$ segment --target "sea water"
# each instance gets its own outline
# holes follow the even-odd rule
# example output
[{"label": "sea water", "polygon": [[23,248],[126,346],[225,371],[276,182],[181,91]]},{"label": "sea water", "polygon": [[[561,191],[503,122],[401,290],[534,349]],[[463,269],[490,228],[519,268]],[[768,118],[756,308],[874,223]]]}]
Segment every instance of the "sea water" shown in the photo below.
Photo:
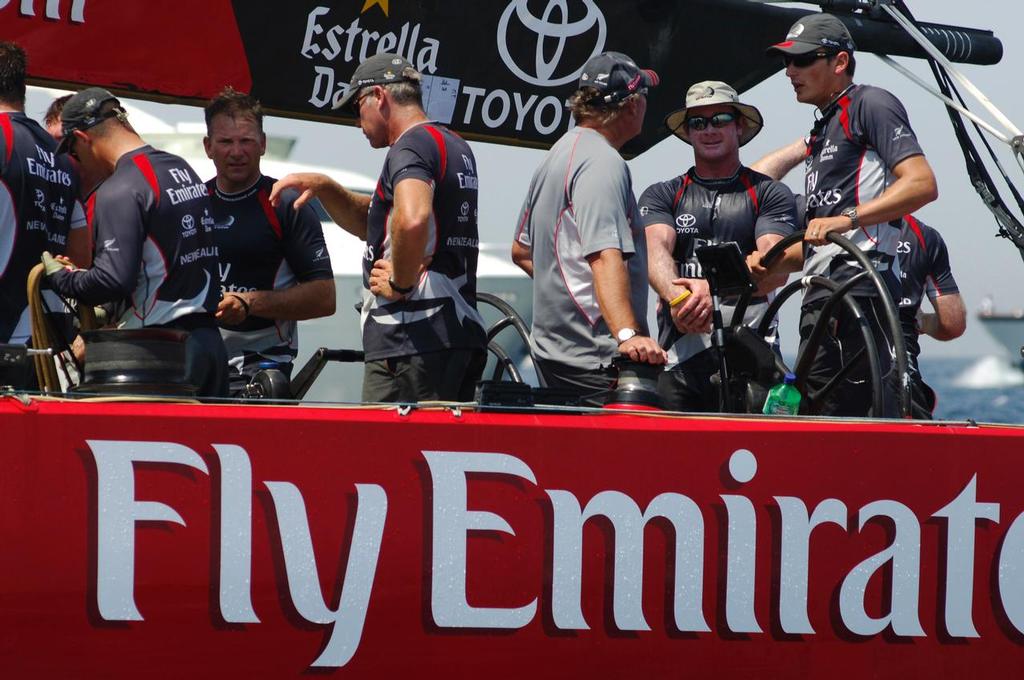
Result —
[{"label": "sea water", "polygon": [[972,419],[978,422],[1009,423],[1024,424],[1024,373],[1005,356],[983,356],[965,358],[921,359],[921,370],[925,380],[939,395],[934,418],[945,420],[961,420]]}]

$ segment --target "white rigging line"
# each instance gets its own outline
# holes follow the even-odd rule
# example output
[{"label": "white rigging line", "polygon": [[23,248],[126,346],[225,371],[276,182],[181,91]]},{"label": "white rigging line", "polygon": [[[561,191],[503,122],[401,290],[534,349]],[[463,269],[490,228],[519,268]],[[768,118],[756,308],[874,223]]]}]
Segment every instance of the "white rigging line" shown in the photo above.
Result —
[{"label": "white rigging line", "polygon": [[[1010,135],[1005,135],[995,132],[992,126],[980,122],[977,118],[955,103],[921,83],[919,79],[910,77],[932,94],[937,96],[949,106],[969,117],[984,127],[1005,143],[1009,144],[1018,155],[1021,151],[1022,133],[969,79],[957,70],[941,51],[934,45],[901,13],[895,8],[881,3],[880,8],[888,14],[937,62],[955,79],[992,115],[1003,125]],[[886,57],[882,59],[891,65],[896,63]],[[897,68],[906,75],[906,70]]]},{"label": "white rigging line", "polygon": [[949,107],[957,111],[974,122],[1004,143],[1013,146],[1013,138],[967,109],[957,102],[933,88],[925,81],[904,66],[887,55],[876,54],[882,61],[900,73],[943,102]]}]

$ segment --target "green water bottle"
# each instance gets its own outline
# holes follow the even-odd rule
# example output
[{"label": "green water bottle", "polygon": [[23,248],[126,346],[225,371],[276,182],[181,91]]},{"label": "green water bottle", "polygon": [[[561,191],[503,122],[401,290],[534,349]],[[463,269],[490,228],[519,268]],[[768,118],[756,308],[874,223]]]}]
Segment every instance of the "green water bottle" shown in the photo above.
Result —
[{"label": "green water bottle", "polygon": [[801,395],[795,385],[796,377],[794,373],[786,373],[783,382],[774,386],[770,390],[763,408],[763,413],[769,415],[798,415]]}]

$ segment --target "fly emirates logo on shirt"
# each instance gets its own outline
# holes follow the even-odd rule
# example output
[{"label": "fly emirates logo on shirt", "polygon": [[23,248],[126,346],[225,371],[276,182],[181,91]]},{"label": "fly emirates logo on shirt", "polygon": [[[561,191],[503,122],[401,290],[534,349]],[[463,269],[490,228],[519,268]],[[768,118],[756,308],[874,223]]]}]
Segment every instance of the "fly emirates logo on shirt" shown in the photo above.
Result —
[{"label": "fly emirates logo on shirt", "polygon": [[176,182],[177,186],[165,189],[165,192],[169,199],[172,205],[178,205],[201,197],[208,196],[208,189],[205,184],[194,179],[187,168],[170,168],[168,172],[171,178]]},{"label": "fly emirates logo on shirt", "polygon": [[29,175],[39,177],[52,184],[58,184],[69,188],[72,182],[70,173],[65,170],[56,167],[55,152],[48,151],[35,144],[36,158],[26,157],[26,167]]}]

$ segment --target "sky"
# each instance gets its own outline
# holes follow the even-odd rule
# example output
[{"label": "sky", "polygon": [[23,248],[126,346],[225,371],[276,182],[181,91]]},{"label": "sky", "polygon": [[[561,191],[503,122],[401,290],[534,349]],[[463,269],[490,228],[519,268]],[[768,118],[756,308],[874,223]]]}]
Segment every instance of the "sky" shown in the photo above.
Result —
[{"label": "sky", "polygon": [[[895,93],[905,104],[913,127],[936,174],[940,193],[938,201],[920,210],[916,215],[942,233],[949,247],[952,267],[969,312],[968,330],[960,340],[943,344],[927,339],[923,344],[924,356],[978,356],[1003,352],[1000,345],[991,340],[973,316],[985,296],[991,296],[1000,312],[1024,308],[1024,263],[1012,243],[994,237],[997,225],[968,182],[961,153],[942,104],[871,54],[859,57],[856,82],[881,86]],[[992,30],[1003,41],[1004,55],[999,65],[983,67],[965,65],[958,67],[1016,124],[1024,127],[1024,93],[1019,85],[1024,69],[1024,39],[1015,39],[1011,28],[1024,22],[1024,5],[1006,0],[976,0],[970,4],[957,0],[909,0],[918,20]],[[544,152],[473,142],[481,184],[479,224],[482,242],[510,244],[514,221],[532,174]],[[271,118],[265,122],[266,133],[298,137],[291,160],[344,168],[376,178],[386,152],[370,149],[358,129],[344,126]],[[749,164],[765,153],[806,134],[813,121],[813,108],[796,102],[790,84],[781,71],[741,96],[742,101],[759,107],[767,124],[759,136],[742,149],[742,160]],[[672,136],[630,162],[637,197],[649,184],[683,173],[693,163],[691,148]],[[167,119],[203,121],[199,108],[141,102],[143,108]],[[1024,175],[1006,146],[992,140],[1010,176],[1024,189]],[[783,341],[795,343],[797,304],[794,299],[783,312]],[[923,61],[901,58],[901,62],[930,82],[932,78]],[[798,168],[785,179],[794,192],[801,189],[802,175]],[[45,100],[34,109],[30,98],[28,114],[41,118]]]}]

